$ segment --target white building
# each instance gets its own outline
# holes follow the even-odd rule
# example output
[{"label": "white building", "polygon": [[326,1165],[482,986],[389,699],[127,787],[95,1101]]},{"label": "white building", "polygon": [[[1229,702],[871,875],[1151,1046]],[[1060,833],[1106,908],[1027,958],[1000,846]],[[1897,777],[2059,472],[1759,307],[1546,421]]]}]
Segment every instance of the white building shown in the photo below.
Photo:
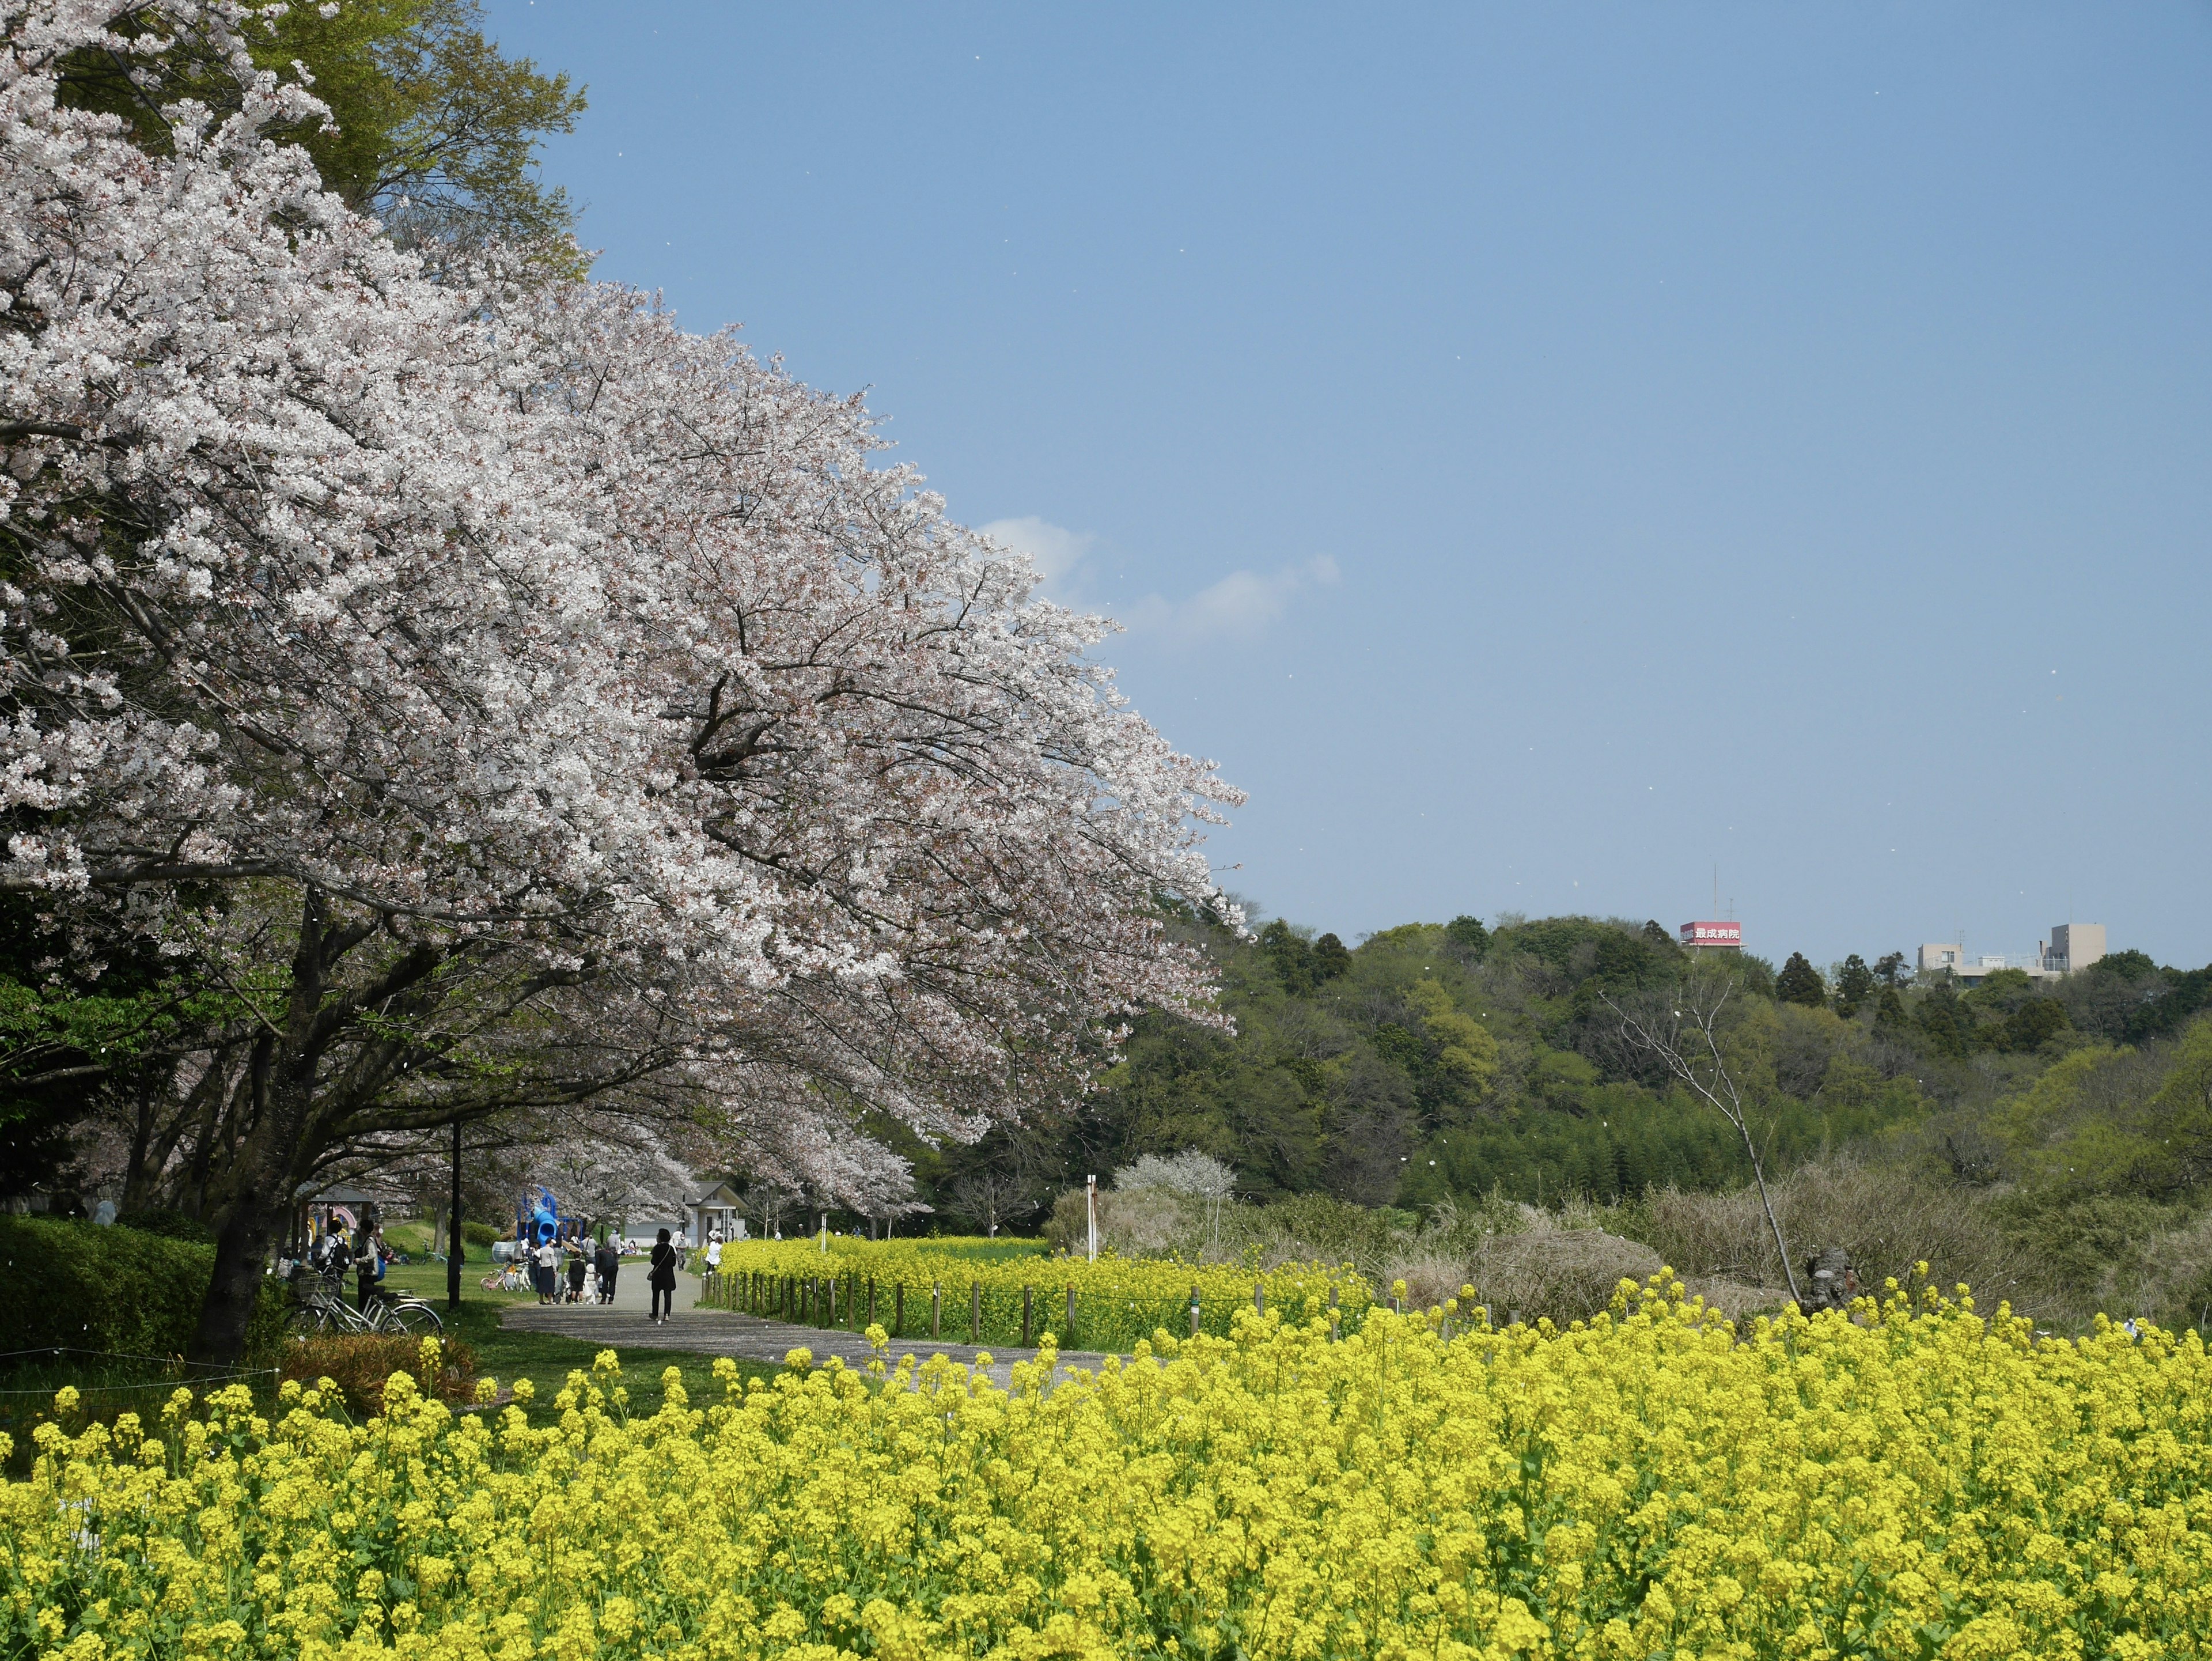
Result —
[{"label": "white building", "polygon": [[2054,926],[2050,941],[2039,942],[2033,955],[2011,958],[2001,954],[1980,954],[1970,958],[1961,943],[1928,943],[1919,946],[1916,967],[1923,977],[1948,973],[1957,983],[1972,988],[2001,970],[2018,970],[2033,980],[2056,979],[2094,964],[2106,955],[2106,930],[2102,924],[2071,924]]},{"label": "white building", "polygon": [[2104,924],[2070,923],[2053,926],[2051,940],[2040,947],[2043,968],[2051,972],[2062,975],[2088,967],[2106,955],[2106,932]]}]

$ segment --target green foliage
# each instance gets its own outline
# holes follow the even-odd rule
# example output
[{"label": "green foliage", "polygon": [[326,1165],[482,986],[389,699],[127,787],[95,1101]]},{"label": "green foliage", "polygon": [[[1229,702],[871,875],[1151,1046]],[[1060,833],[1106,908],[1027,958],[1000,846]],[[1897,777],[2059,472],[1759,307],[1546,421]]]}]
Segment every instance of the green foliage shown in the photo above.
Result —
[{"label": "green foliage", "polygon": [[1836,1007],[1838,1013],[1848,1019],[1872,998],[1877,983],[1875,976],[1858,953],[1852,953],[1845,960],[1838,976]]},{"label": "green foliage", "polygon": [[1792,952],[1775,983],[1775,995],[1780,1001],[1809,1007],[1821,1007],[1827,1002],[1826,989],[1820,976],[1802,953]]},{"label": "green foliage", "polygon": [[[1337,975],[1313,977],[1305,932],[1275,922],[1246,942],[1215,930],[1195,935],[1217,961],[1234,1037],[1154,1016],[1145,1018],[1079,1128],[1083,1170],[1119,1167],[1141,1153],[1200,1149],[1231,1163],[1246,1198],[1321,1196],[1366,1207],[1635,1196],[1655,1185],[1730,1186],[1749,1175],[1741,1141],[1719,1118],[1650,1075],[1620,1046],[1612,1001],[1668,987],[1691,961],[1659,928],[1583,916],[1501,923],[1407,924],[1370,936]],[[1926,1111],[1917,1087],[1865,1058],[1870,1036],[1823,1008],[1783,1010],[1750,989],[1736,1038],[1756,1092],[1760,1133],[1785,1160],[1888,1132]],[[1768,977],[1757,961],[1726,965],[1753,989]]]},{"label": "green foliage", "polygon": [[[289,76],[295,63],[304,65],[332,119],[272,130],[271,137],[300,143],[313,159],[325,185],[355,208],[380,216],[406,241],[474,247],[495,240],[527,252],[562,274],[580,275],[586,265],[570,239],[575,211],[562,190],[545,187],[534,173],[538,147],[547,134],[570,132],[585,99],[565,74],[544,75],[530,59],[504,57],[485,34],[477,0],[348,0],[339,7],[297,4],[247,25],[245,37],[259,67]],[[122,60],[100,53],[80,53],[62,78],[65,102],[118,115],[146,149],[165,153],[172,141],[161,105],[191,97],[225,114],[226,78],[210,71],[214,44],[182,37],[161,58],[152,83],[135,83]],[[149,13],[131,21],[148,28],[166,21]]]},{"label": "green foliage", "polygon": [[2063,1005],[2051,998],[2039,998],[2022,1003],[2012,1011],[2004,1022],[2005,1047],[2014,1051],[2033,1051],[2069,1027]]},{"label": "green foliage", "polygon": [[1923,1046],[1932,1054],[1954,1058],[1963,1058],[1972,1049],[1973,1023],[1971,1012],[1962,1007],[1959,995],[1948,979],[1933,986],[1920,1003],[1916,1019]]},{"label": "green foliage", "polygon": [[1911,1028],[1911,1023],[1905,1016],[1905,1000],[1899,996],[1897,987],[1883,987],[1880,996],[1874,999],[1874,1031],[1893,1039],[1902,1039]]},{"label": "green foliage", "polygon": [[1897,988],[1892,984],[1883,984],[1876,1000],[1874,1025],[1877,1031],[1894,1039],[1902,1039],[1911,1028],[1902,999]]},{"label": "green foliage", "polygon": [[[137,1229],[96,1227],[89,1223],[0,1215],[0,1298],[4,1299],[4,1327],[15,1349],[54,1347],[153,1357],[183,1354],[194,1331],[216,1258],[213,1245],[168,1238]],[[279,1339],[289,1302],[287,1289],[271,1281],[265,1287],[248,1339],[248,1356],[267,1353]]]},{"label": "green foliage", "polygon": [[121,1214],[116,1220],[116,1226],[133,1229],[167,1238],[212,1244],[216,1238],[214,1230],[204,1221],[185,1212],[171,1208],[154,1208]]},{"label": "green foliage", "polygon": [[499,1230],[493,1224],[464,1220],[462,1234],[465,1244],[489,1250],[501,1238]]},{"label": "green foliage", "polygon": [[2201,1018],[2174,1043],[2149,1049],[2093,1044],[2074,1050],[2057,1059],[2026,1089],[2002,1104],[1993,1119],[2014,1170],[2039,1192],[2063,1195],[2129,1195],[2168,1198],[2178,1196],[2212,1178],[2212,1018]]},{"label": "green foliage", "polygon": [[1352,954],[1334,933],[1324,933],[1316,941],[1314,946],[1315,977],[1317,981],[1331,980],[1347,972],[1352,966]]},{"label": "green foliage", "polygon": [[1446,928],[1446,937],[1460,949],[1468,961],[1479,963],[1487,953],[1491,941],[1490,932],[1479,918],[1463,915],[1454,919]]}]

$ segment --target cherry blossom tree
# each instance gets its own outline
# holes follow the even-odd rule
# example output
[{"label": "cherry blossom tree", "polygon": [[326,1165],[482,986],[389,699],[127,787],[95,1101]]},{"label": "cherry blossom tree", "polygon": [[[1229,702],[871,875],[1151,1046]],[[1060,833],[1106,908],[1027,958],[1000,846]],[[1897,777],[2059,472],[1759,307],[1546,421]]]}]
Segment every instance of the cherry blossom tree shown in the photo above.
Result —
[{"label": "cherry blossom tree", "polygon": [[[678,1092],[810,1194],[878,1193],[896,1172],[854,1123],[884,1112],[930,1137],[973,1137],[1023,1101],[1072,1097],[1146,1006],[1212,1019],[1203,961],[1164,933],[1164,905],[1219,906],[1198,831],[1237,794],[1138,718],[1090,654],[1110,626],[1038,600],[1028,563],[952,521],[911,469],[885,465],[866,408],[810,390],[723,335],[687,334],[644,296],[600,284],[432,280],[266,131],[315,114],[309,93],[256,70],[238,43],[252,15],[212,1],[0,3],[0,799],[12,822],[0,886],[35,897],[63,940],[146,936],[229,977],[252,1032],[234,1086],[218,1262],[196,1348],[219,1356],[240,1345],[264,1256],[296,1184],[332,1141],[427,1127],[532,1101]],[[115,119],[58,104],[56,64],[87,49],[149,61],[184,35],[228,50],[240,91],[229,114],[170,105],[166,154],[137,149]]]}]

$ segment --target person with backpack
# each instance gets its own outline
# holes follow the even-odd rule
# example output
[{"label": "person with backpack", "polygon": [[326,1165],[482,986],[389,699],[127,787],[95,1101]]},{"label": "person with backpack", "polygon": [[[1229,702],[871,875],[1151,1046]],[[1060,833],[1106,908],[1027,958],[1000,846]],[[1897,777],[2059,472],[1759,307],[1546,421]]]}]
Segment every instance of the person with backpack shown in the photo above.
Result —
[{"label": "person with backpack", "polygon": [[657,1241],[652,1250],[647,1284],[651,1291],[651,1312],[649,1317],[654,1323],[665,1323],[672,1311],[673,1293],[676,1284],[676,1266],[679,1254],[671,1242],[671,1231],[665,1227],[659,1229]]}]

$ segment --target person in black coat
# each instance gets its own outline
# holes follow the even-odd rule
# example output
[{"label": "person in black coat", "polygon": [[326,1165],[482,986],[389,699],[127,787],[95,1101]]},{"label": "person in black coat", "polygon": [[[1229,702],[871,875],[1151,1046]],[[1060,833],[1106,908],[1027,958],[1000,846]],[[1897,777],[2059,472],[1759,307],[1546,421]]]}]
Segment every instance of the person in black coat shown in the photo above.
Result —
[{"label": "person in black coat", "polygon": [[678,1250],[671,1243],[670,1230],[661,1228],[651,1253],[648,1283],[651,1293],[651,1319],[656,1323],[664,1323],[672,1312],[672,1301],[676,1281],[676,1266],[678,1257]]},{"label": "person in black coat", "polygon": [[611,1305],[614,1300],[620,1256],[612,1240],[611,1237],[599,1243],[595,1257],[595,1266],[598,1278],[599,1301],[604,1305]]}]

